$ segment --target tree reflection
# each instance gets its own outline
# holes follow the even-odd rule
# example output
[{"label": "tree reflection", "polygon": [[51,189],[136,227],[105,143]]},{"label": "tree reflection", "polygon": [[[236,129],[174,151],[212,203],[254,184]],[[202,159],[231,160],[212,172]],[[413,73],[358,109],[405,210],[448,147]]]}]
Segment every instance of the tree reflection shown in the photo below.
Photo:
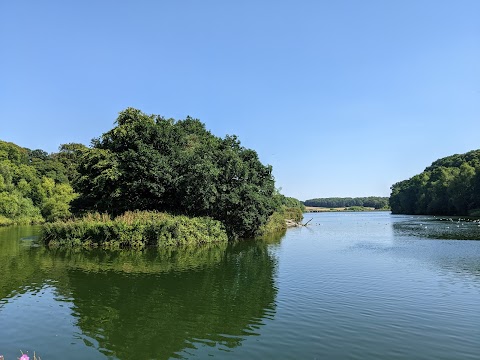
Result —
[{"label": "tree reflection", "polygon": [[248,336],[255,335],[265,319],[274,316],[276,291],[274,279],[277,263],[269,248],[280,240],[280,236],[264,241],[245,241],[236,243],[187,248],[150,249],[142,252],[134,251],[91,251],[67,249],[49,249],[42,246],[33,246],[32,227],[0,229],[0,256],[2,275],[0,279],[0,304],[11,302],[14,295],[33,290],[38,290],[47,284],[53,284],[61,301],[72,302],[73,315],[86,345],[94,347],[107,355],[123,359],[138,358],[155,358],[159,359],[182,356],[182,352],[201,346],[212,346],[226,349],[236,347]]},{"label": "tree reflection", "polygon": [[38,289],[42,287],[44,276],[39,268],[40,256],[37,249],[30,247],[32,240],[18,240],[20,239],[32,236],[32,230],[36,229],[29,226],[24,227],[12,227],[0,228],[0,304],[5,299],[26,291]]},{"label": "tree reflection", "polygon": [[[108,355],[124,359],[169,358],[187,348],[195,347],[201,344],[230,348],[238,346],[245,337],[254,334],[265,317],[274,316],[276,289],[274,283],[275,261],[264,242],[228,244],[228,248],[216,247],[177,250],[167,249],[151,253],[109,254],[109,261],[104,261],[94,254],[88,254],[75,266],[68,269],[69,286],[74,304],[74,314],[78,319],[78,325],[84,334],[98,342],[99,350]],[[143,271],[132,271],[136,266]],[[121,264],[132,264],[125,267]]]}]

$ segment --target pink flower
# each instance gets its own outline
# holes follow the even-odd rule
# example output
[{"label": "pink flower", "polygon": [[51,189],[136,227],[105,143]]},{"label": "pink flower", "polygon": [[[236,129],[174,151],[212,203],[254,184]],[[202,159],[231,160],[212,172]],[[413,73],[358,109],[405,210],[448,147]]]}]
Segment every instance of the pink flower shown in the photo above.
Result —
[{"label": "pink flower", "polygon": [[19,359],[20,360],[29,360],[29,358],[27,354],[23,354]]}]

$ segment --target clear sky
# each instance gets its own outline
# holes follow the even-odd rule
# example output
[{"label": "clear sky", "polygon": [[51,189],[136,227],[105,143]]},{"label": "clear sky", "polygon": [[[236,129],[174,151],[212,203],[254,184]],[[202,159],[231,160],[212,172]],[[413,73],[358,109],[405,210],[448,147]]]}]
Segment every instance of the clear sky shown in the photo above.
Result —
[{"label": "clear sky", "polygon": [[420,172],[433,161],[441,157],[480,148],[480,1],[474,0],[282,1],[223,1],[195,0],[129,1],[107,0],[57,1],[17,0],[0,2],[0,139],[26,147],[54,152],[61,143],[78,142],[89,144],[91,139],[112,128],[118,112],[130,106],[146,112],[181,119],[188,115],[201,119],[215,135],[237,134],[244,146],[257,150],[262,161],[273,166],[276,183],[283,193],[303,200],[315,197],[389,195],[391,185]]}]

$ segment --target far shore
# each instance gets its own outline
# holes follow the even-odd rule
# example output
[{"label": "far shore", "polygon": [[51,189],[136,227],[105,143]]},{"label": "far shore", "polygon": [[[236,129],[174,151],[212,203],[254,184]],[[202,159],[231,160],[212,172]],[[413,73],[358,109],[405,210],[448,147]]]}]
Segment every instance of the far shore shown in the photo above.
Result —
[{"label": "far shore", "polygon": [[317,207],[306,206],[305,208],[305,212],[307,213],[318,212],[354,212],[375,211],[390,211],[390,209],[376,209],[372,207],[360,207],[356,206],[352,207],[339,207],[335,208]]}]

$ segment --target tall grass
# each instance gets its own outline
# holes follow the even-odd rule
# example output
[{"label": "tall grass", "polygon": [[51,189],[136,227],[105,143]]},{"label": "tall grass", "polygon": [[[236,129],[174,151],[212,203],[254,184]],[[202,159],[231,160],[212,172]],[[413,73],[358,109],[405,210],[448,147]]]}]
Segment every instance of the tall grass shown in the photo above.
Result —
[{"label": "tall grass", "polygon": [[283,213],[284,219],[287,219],[292,220],[296,222],[301,222],[303,219],[303,212],[300,208],[296,207],[294,208],[287,208],[283,209]]},{"label": "tall grass", "polygon": [[190,245],[202,243],[227,242],[227,235],[223,226],[219,221],[204,217],[190,218],[186,216],[176,216],[158,212],[136,211],[125,213],[112,219],[108,214],[91,213],[77,219],[43,224],[41,239],[46,245],[53,246],[119,248],[143,248],[147,246],[180,245]]},{"label": "tall grass", "polygon": [[274,212],[269,218],[267,222],[260,228],[259,233],[261,238],[270,236],[277,233],[284,232],[287,230],[287,227],[284,215],[282,212]]},{"label": "tall grass", "polygon": [[280,233],[284,233],[287,229],[286,220],[292,220],[296,222],[301,222],[303,219],[303,213],[301,209],[297,207],[287,208],[288,207],[283,207],[271,215],[266,223],[260,228],[259,233],[259,237],[263,238],[267,238]]}]

